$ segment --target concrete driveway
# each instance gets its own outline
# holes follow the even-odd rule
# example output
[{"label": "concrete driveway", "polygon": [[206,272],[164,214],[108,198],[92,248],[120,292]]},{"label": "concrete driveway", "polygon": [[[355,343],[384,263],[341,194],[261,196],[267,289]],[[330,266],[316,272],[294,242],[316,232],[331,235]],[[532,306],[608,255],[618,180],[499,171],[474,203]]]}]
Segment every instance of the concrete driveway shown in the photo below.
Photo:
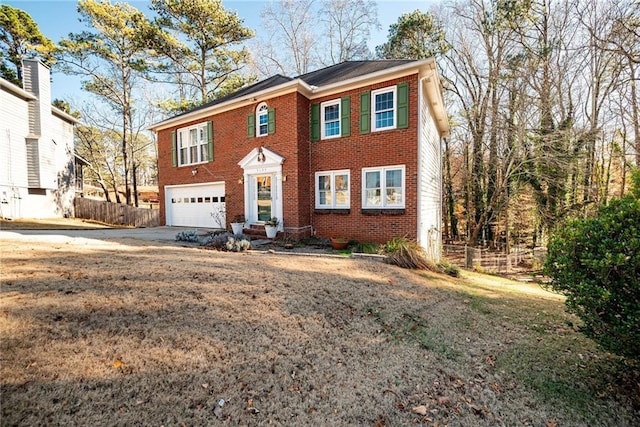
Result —
[{"label": "concrete driveway", "polygon": [[[101,240],[106,240],[128,238],[160,242],[174,242],[178,243],[175,238],[180,231],[188,231],[196,229],[192,227],[173,227],[163,226],[161,227],[128,229],[124,228],[111,228],[79,230],[0,230],[0,238],[14,238],[34,236],[42,237],[44,236],[94,239]],[[205,235],[214,229],[197,228],[199,235]],[[180,244],[188,243],[181,240]]]}]

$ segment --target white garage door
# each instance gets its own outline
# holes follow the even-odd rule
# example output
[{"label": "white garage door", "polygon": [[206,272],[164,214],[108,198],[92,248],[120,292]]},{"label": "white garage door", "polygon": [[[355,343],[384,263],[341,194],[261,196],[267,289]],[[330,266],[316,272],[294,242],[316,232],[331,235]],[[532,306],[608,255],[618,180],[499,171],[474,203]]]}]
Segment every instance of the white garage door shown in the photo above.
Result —
[{"label": "white garage door", "polygon": [[[225,185],[223,181],[222,183],[211,183],[191,185],[169,186],[165,186],[166,224],[170,226],[203,227],[206,228],[226,228],[225,207]],[[214,217],[211,213],[215,213]]]}]

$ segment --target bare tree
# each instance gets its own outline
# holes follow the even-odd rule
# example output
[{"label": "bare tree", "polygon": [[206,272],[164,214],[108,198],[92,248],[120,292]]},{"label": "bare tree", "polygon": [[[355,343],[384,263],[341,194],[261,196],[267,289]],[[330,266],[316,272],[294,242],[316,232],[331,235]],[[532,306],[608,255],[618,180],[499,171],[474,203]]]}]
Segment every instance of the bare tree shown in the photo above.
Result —
[{"label": "bare tree", "polygon": [[285,75],[293,74],[298,75],[305,74],[317,65],[313,51],[318,39],[317,28],[314,24],[316,17],[313,7],[316,0],[279,0],[267,4],[261,13],[262,21],[268,36],[257,41],[254,49],[259,51],[259,55],[254,55],[258,71],[263,75],[271,75],[277,73]]},{"label": "bare tree", "polygon": [[377,13],[377,6],[375,2],[370,0],[322,0],[321,5],[321,14],[324,27],[324,33],[328,39],[328,51],[319,54],[321,63],[326,66],[336,64],[344,61],[366,59],[371,58],[371,53],[367,45],[372,30],[380,29]]}]

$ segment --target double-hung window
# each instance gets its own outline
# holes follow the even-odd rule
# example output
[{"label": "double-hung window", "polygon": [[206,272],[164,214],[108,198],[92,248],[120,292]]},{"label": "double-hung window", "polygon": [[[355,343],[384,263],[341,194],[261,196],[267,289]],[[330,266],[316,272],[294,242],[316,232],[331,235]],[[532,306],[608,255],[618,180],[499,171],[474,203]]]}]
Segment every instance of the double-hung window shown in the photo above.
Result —
[{"label": "double-hung window", "polygon": [[179,166],[205,162],[209,161],[208,148],[209,139],[207,134],[208,130],[207,122],[187,128],[179,129],[177,136],[178,152],[178,164]]},{"label": "double-hung window", "polygon": [[405,207],[405,165],[392,166],[362,169],[362,183],[363,187],[362,196],[362,205],[364,209],[370,208],[375,209],[392,209],[396,208],[400,209]]},{"label": "double-hung window", "polygon": [[258,106],[256,113],[256,136],[264,136],[268,134],[268,108],[267,104],[263,103]]},{"label": "double-hung window", "polygon": [[321,130],[322,134],[320,138],[325,139],[339,137],[341,136],[340,121],[341,123],[341,99],[329,101],[321,103]]},{"label": "double-hung window", "polygon": [[390,87],[372,91],[371,94],[373,110],[371,116],[371,130],[376,131],[390,129],[396,129],[397,91],[396,86]]},{"label": "double-hung window", "polygon": [[336,171],[316,172],[315,176],[316,198],[316,203],[315,205],[317,209],[348,209],[350,206],[350,174],[349,170],[338,170]]}]

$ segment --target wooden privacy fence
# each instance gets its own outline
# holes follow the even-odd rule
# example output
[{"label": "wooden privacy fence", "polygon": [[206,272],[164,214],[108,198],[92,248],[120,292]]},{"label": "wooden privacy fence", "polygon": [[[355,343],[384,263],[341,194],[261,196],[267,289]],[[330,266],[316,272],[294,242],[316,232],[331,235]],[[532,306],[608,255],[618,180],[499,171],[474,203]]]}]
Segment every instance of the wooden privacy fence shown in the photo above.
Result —
[{"label": "wooden privacy fence", "polygon": [[122,204],[90,199],[78,197],[74,200],[75,218],[88,219],[116,225],[121,225],[139,227],[154,227],[159,226],[159,210],[155,209],[138,208]]}]

